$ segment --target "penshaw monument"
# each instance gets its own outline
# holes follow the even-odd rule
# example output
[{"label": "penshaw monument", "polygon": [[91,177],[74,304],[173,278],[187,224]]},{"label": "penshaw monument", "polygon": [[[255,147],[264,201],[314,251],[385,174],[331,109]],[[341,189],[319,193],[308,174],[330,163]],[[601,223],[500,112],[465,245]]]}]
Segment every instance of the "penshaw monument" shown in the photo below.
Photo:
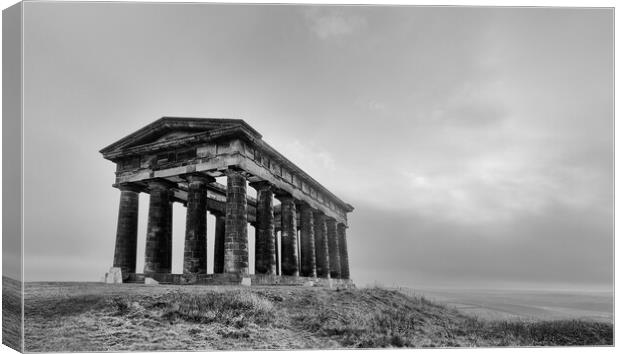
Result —
[{"label": "penshaw monument", "polygon": [[[187,118],[163,117],[101,150],[102,156],[116,164],[116,177],[113,186],[121,191],[113,265],[113,269],[120,274],[118,281],[140,283],[147,281],[178,284],[250,284],[265,285],[276,284],[351,285],[347,245],[347,215],[354,207],[340,199],[265,142],[257,131],[241,119]],[[186,207],[186,225],[182,274],[172,274],[172,203],[180,203]],[[149,193],[148,219],[143,272],[136,271],[139,193]],[[207,211],[215,216],[215,228],[213,258],[213,274],[207,274]],[[255,273],[249,273],[248,222],[255,228]],[[248,186],[256,190],[256,199],[247,195]],[[226,185],[216,183],[216,177],[226,177]],[[275,206],[274,198],[281,202]]]}]

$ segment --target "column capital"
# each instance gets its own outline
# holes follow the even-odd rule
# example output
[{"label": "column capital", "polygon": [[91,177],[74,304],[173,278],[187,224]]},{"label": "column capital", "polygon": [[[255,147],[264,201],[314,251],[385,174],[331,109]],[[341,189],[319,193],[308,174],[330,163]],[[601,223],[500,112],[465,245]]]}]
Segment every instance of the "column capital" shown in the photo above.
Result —
[{"label": "column capital", "polygon": [[317,217],[322,217],[326,219],[327,217],[324,212],[318,209],[314,209],[313,212],[316,218]]},{"label": "column capital", "polygon": [[273,185],[268,181],[264,181],[260,180],[262,181],[251,182],[250,181],[249,186],[253,188],[258,191],[263,190],[273,190]]},{"label": "column capital", "polygon": [[309,203],[303,200],[296,200],[295,202],[297,206],[300,210],[305,209],[309,209],[313,211],[314,212],[315,210]]},{"label": "column capital", "polygon": [[289,193],[285,191],[279,189],[274,191],[274,195],[276,199],[278,199],[281,203],[288,202],[294,202],[295,200],[295,198]]},{"label": "column capital", "polygon": [[165,179],[164,179],[156,178],[158,179],[153,179],[147,181],[149,189],[163,189],[167,190],[173,188],[177,186],[177,184],[172,182]]},{"label": "column capital", "polygon": [[141,188],[142,189],[139,185],[132,183],[121,183],[123,184],[119,184],[115,185],[119,190],[124,191],[136,192],[137,193],[141,192]]},{"label": "column capital", "polygon": [[225,217],[225,212],[223,212],[216,210],[209,210],[207,211],[215,217],[218,218],[218,217],[222,218]]},{"label": "column capital", "polygon": [[333,223],[335,227],[338,223],[336,219],[330,216],[325,215],[327,216],[325,216],[325,221],[328,223]]},{"label": "column capital", "polygon": [[185,174],[180,177],[184,179],[188,182],[191,183],[197,182],[198,183],[202,183],[206,184],[215,182],[215,178],[211,176],[205,174],[197,173],[188,173],[190,174]]},{"label": "column capital", "polygon": [[248,176],[247,172],[246,172],[242,169],[239,167],[235,165],[236,166],[227,166],[229,167],[219,171],[223,172],[225,176],[233,175],[241,175],[245,178],[249,177]]}]

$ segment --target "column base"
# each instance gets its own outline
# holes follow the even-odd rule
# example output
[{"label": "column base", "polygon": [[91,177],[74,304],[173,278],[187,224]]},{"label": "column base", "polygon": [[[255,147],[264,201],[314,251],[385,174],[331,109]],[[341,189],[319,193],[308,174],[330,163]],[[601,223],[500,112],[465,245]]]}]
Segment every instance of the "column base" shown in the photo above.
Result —
[{"label": "column base", "polygon": [[246,275],[227,273],[184,275],[185,274],[153,273],[146,274],[138,273],[129,273],[127,278],[123,283],[130,283],[143,284],[146,277],[151,278],[162,284],[187,285],[241,285],[264,286],[302,286],[315,287],[338,288],[355,288],[353,281],[349,279],[337,279],[276,275],[258,274]]}]

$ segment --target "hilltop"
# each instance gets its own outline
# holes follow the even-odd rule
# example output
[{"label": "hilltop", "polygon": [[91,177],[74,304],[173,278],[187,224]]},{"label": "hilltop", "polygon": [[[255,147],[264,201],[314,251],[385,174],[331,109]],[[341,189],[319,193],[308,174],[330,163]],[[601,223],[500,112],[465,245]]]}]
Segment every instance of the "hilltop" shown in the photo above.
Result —
[{"label": "hilltop", "polygon": [[25,330],[27,351],[86,351],[256,349],[416,347],[579,345],[613,345],[613,325],[608,323],[571,320],[533,322],[480,320],[419,296],[410,296],[397,291],[379,288],[359,289],[333,289],[302,287],[236,287],[160,285],[152,286],[134,284],[108,285],[97,283],[27,283],[25,287]]}]

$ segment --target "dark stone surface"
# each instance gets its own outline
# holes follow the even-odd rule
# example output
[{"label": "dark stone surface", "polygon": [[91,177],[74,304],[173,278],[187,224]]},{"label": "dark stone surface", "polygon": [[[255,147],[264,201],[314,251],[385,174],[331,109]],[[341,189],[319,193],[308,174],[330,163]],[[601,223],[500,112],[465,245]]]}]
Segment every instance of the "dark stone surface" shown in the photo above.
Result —
[{"label": "dark stone surface", "polygon": [[273,202],[273,194],[271,185],[267,182],[256,182],[249,185],[257,190],[256,224],[255,228],[256,232],[255,245],[255,272],[261,274],[276,274],[276,254],[274,217]]},{"label": "dark stone surface", "polygon": [[316,264],[317,277],[330,278],[330,268],[329,249],[327,235],[327,231],[326,218],[324,214],[320,212],[314,212],[314,224]]},{"label": "dark stone surface", "polygon": [[276,273],[277,275],[281,275],[281,269],[280,265],[281,257],[279,252],[280,250],[280,243],[278,235],[278,233],[281,233],[281,229],[277,229],[275,233],[275,246],[276,266]]},{"label": "dark stone surface", "polygon": [[188,176],[188,195],[186,219],[186,229],[184,251],[184,260],[183,273],[188,274],[207,273],[207,190],[206,185],[216,180],[211,177],[201,176]]},{"label": "dark stone surface", "polygon": [[138,225],[139,195],[138,190],[130,186],[125,186],[121,185],[119,188],[121,192],[117,226],[117,230],[113,266],[121,268],[124,278],[128,273],[134,273],[136,269],[137,235]]},{"label": "dark stone surface", "polygon": [[233,170],[227,170],[227,190],[226,213],[225,240],[224,269],[224,273],[231,273],[248,274],[249,270],[248,259],[247,213],[246,186],[246,179],[241,172]]},{"label": "dark stone surface", "polygon": [[342,222],[337,225],[340,255],[341,275],[341,279],[350,279],[349,265],[348,250],[346,236],[346,226]]},{"label": "dark stone surface", "polygon": [[214,273],[224,273],[224,265],[225,243],[225,215],[217,213],[215,213],[216,222],[215,225],[214,253]]},{"label": "dark stone surface", "polygon": [[170,185],[153,180],[149,185],[150,192],[149,211],[145,252],[145,260],[144,273],[169,273],[171,269],[172,241],[171,233],[172,207]]},{"label": "dark stone surface", "polygon": [[316,264],[315,244],[314,227],[314,213],[312,208],[305,203],[300,203],[300,212],[301,216],[300,221],[300,241],[301,245],[300,249],[301,263],[301,268],[300,275],[307,277],[317,277]]},{"label": "dark stone surface", "polygon": [[327,236],[329,244],[330,273],[331,278],[335,279],[340,278],[340,253],[339,249],[337,229],[336,224],[336,220],[331,218],[327,218],[326,222],[327,226]]},{"label": "dark stone surface", "polygon": [[297,242],[296,209],[294,197],[289,196],[279,196],[278,198],[281,202],[282,210],[281,255],[282,255],[281,266],[282,275],[297,276],[299,275],[298,263]]}]

